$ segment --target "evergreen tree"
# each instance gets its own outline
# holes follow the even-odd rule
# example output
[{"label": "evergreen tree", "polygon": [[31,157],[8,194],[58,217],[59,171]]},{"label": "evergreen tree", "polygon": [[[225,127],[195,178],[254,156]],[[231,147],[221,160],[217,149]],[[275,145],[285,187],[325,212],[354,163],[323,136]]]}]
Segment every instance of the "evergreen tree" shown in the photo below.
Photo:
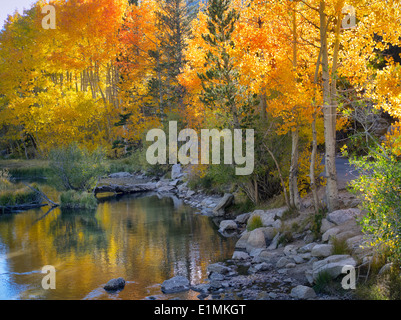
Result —
[{"label": "evergreen tree", "polygon": [[[223,109],[224,115],[234,128],[239,128],[247,125],[251,121],[253,108],[257,103],[255,95],[246,95],[244,88],[239,83],[239,71],[235,68],[234,59],[230,54],[228,49],[234,47],[234,43],[232,39],[233,33],[235,29],[235,25],[239,18],[239,13],[234,9],[230,8],[230,0],[210,0],[208,4],[207,11],[208,19],[207,23],[208,33],[201,35],[205,42],[210,45],[211,49],[206,53],[206,65],[210,67],[206,72],[198,75],[202,82],[203,91],[201,101],[209,107],[214,109],[219,108]],[[245,118],[240,119],[240,114],[247,114]]]}]

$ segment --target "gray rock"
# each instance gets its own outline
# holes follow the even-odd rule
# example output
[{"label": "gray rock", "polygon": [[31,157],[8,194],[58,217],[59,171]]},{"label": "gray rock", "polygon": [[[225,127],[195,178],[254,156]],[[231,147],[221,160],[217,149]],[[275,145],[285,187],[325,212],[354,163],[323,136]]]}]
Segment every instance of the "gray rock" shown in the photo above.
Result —
[{"label": "gray rock", "polygon": [[209,276],[209,279],[212,281],[223,281],[225,278],[225,276],[219,273],[213,273],[215,272],[211,273]]},{"label": "gray rock", "polygon": [[210,286],[210,284],[196,284],[198,285],[191,286],[191,290],[202,293],[208,293]]},{"label": "gray rock", "polygon": [[252,230],[249,235],[247,242],[246,247],[247,252],[251,252],[253,249],[258,248],[265,248],[266,246],[265,236],[263,230],[262,232],[262,228],[258,228],[253,230]]},{"label": "gray rock", "polygon": [[257,257],[258,258],[260,262],[270,262],[275,255],[268,251],[267,250],[263,250]]},{"label": "gray rock", "polygon": [[168,184],[171,186],[177,186],[179,181],[181,180],[178,179],[176,179],[172,181]]},{"label": "gray rock", "polygon": [[322,236],[322,241],[325,242],[329,241],[331,237],[335,236],[341,231],[337,226],[326,231]]},{"label": "gray rock", "polygon": [[287,264],[291,262],[289,259],[290,258],[285,257],[281,257],[277,262],[276,264],[276,268],[280,269],[281,268],[282,268],[287,265]]},{"label": "gray rock", "polygon": [[172,166],[171,175],[171,179],[173,179],[174,180],[179,178],[182,177],[182,169],[181,164],[175,164]]},{"label": "gray rock", "polygon": [[311,252],[311,251],[316,244],[317,243],[310,243],[306,245],[301,247],[301,248],[298,249],[299,254],[300,253],[304,253]]},{"label": "gray rock", "polygon": [[393,263],[388,263],[386,264],[379,270],[378,275],[380,275],[385,274],[390,272],[393,265]]},{"label": "gray rock", "polygon": [[335,224],[331,222],[326,219],[322,219],[320,231],[323,234],[328,230],[336,226]]},{"label": "gray rock", "polygon": [[273,265],[265,262],[263,262],[258,264],[257,264],[249,268],[248,272],[250,273],[254,273],[258,272],[271,270],[273,267]]},{"label": "gray rock", "polygon": [[311,252],[311,256],[320,258],[324,258],[329,256],[332,254],[333,246],[329,244],[318,244],[314,246]]},{"label": "gray rock", "polygon": [[190,283],[188,279],[182,276],[176,276],[172,278],[164,281],[161,287],[162,292],[165,293],[174,293],[179,292],[186,291],[190,289]]},{"label": "gray rock", "polygon": [[250,258],[250,255],[248,253],[241,251],[234,251],[232,258],[234,260],[246,260]]},{"label": "gray rock", "polygon": [[297,248],[293,245],[287,245],[284,249],[283,253],[287,256],[294,255],[298,254],[297,253]]},{"label": "gray rock", "polygon": [[222,264],[220,263],[216,263],[208,265],[207,270],[208,273],[216,273],[225,274],[229,273],[230,269]]},{"label": "gray rock", "polygon": [[186,193],[185,197],[188,198],[193,197],[191,196],[195,195],[196,192],[192,190],[188,190]]},{"label": "gray rock", "polygon": [[347,243],[348,248],[352,249],[356,249],[360,247],[360,245],[364,242],[364,238],[363,235],[358,235],[353,237],[352,237],[346,240],[346,245]]},{"label": "gray rock", "polygon": [[233,220],[223,220],[222,222],[221,220],[219,227],[219,231],[222,232],[228,231],[235,230],[238,228],[236,222]]},{"label": "gray rock", "polygon": [[301,300],[310,299],[316,298],[316,294],[314,290],[310,287],[304,286],[302,285],[298,285],[291,290],[290,296],[296,299],[303,299]]},{"label": "gray rock", "polygon": [[109,174],[109,177],[112,178],[130,178],[134,176],[128,172],[118,172],[116,173]]},{"label": "gray rock", "polygon": [[278,243],[280,236],[280,234],[279,231],[273,239],[268,248],[269,250],[273,250],[277,249],[278,245]]},{"label": "gray rock", "polygon": [[256,257],[260,255],[262,251],[264,251],[267,249],[264,247],[260,248],[253,248],[249,253],[250,256],[252,257]]},{"label": "gray rock", "polygon": [[275,235],[277,234],[277,230],[273,227],[266,227],[262,228],[262,230],[264,234],[266,239],[270,241],[273,239],[274,239]]},{"label": "gray rock", "polygon": [[214,217],[215,216],[223,216],[225,208],[229,206],[232,202],[234,198],[233,194],[229,193],[226,193],[220,200],[213,210]]},{"label": "gray rock", "polygon": [[352,230],[346,230],[338,233],[334,236],[330,237],[329,242],[330,244],[333,240],[333,237],[340,241],[345,241],[356,236],[360,235],[360,231],[356,229]]},{"label": "gray rock", "polygon": [[340,275],[344,266],[346,265],[356,267],[356,262],[351,256],[347,255],[333,255],[321,260],[313,263],[312,268],[312,274],[314,281],[321,272],[325,272],[330,275],[333,279]]},{"label": "gray rock", "polygon": [[107,291],[111,291],[122,290],[125,286],[125,280],[121,277],[119,278],[113,279],[108,282],[107,283],[104,287],[105,290]]},{"label": "gray rock", "polygon": [[248,225],[254,216],[259,216],[261,219],[263,227],[269,227],[273,226],[274,222],[275,214],[276,213],[267,211],[266,212],[263,210],[255,210],[250,216],[248,220]]},{"label": "gray rock", "polygon": [[249,218],[251,214],[249,213],[239,214],[235,219],[235,223],[236,222],[240,224],[245,224]]},{"label": "gray rock", "polygon": [[348,208],[350,209],[345,209],[337,210],[332,212],[327,215],[327,220],[336,224],[336,225],[340,225],[349,220],[354,219],[360,215],[361,214],[361,210],[356,208]]},{"label": "gray rock", "polygon": [[300,264],[305,263],[305,259],[303,258],[299,255],[294,255],[292,258],[296,264]]},{"label": "gray rock", "polygon": [[236,249],[245,250],[246,248],[248,239],[250,235],[250,232],[245,231],[241,236],[239,240],[237,242],[235,246]]}]

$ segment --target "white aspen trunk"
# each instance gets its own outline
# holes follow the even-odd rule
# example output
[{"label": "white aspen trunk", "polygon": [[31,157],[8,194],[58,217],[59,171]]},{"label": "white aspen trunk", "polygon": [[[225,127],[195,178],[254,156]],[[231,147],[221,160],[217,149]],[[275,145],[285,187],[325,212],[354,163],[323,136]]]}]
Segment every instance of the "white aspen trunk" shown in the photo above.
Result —
[{"label": "white aspen trunk", "polygon": [[335,113],[332,106],[331,93],[328,52],[327,41],[327,33],[325,32],[327,23],[327,18],[324,12],[325,6],[325,2],[321,0],[319,9],[320,13],[320,25],[322,60],[322,70],[323,92],[323,103],[324,125],[325,147],[325,166],[327,183],[326,184],[326,200],[329,213],[337,209],[338,202],[338,193],[337,178],[335,162],[336,151],[335,120]]}]

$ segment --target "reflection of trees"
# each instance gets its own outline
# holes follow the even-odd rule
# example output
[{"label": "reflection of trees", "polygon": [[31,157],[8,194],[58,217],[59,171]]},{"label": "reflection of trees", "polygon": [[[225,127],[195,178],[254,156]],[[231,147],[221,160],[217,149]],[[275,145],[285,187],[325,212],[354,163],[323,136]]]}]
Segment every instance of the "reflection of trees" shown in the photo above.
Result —
[{"label": "reflection of trees", "polygon": [[58,253],[64,253],[73,251],[78,254],[83,254],[92,252],[99,249],[107,249],[107,241],[105,233],[95,216],[96,211],[90,210],[61,210],[61,214],[55,220],[50,223],[49,232],[53,237],[53,244]]},{"label": "reflection of trees", "polygon": [[[193,214],[194,209],[184,205],[174,209],[174,202],[172,198],[167,197],[159,199],[155,196],[151,196],[136,202],[139,208],[134,211],[138,214],[140,212],[146,214],[141,220],[147,227],[143,230],[135,230],[144,233],[146,240],[147,250],[156,247],[162,250],[162,256],[159,257],[160,265],[165,278],[171,277],[175,274],[181,274],[198,281],[207,265],[210,261],[217,261],[225,258],[232,253],[234,243],[233,239],[227,239],[222,237],[216,232],[216,228],[211,220],[207,217]],[[130,221],[131,228],[141,228],[140,224]]]}]

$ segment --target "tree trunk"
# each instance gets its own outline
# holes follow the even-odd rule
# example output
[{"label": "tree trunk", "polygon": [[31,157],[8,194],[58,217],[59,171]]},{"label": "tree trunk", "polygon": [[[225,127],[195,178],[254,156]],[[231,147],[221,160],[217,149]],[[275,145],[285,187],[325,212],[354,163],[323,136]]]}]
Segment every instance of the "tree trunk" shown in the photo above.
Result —
[{"label": "tree trunk", "polygon": [[[293,130],[291,132],[292,144],[291,159],[291,163],[289,177],[289,183],[290,203],[292,207],[299,209],[300,207],[300,198],[298,188],[298,177],[299,145],[299,137],[298,126]],[[296,13],[296,9],[294,6],[292,26],[293,38],[293,58],[294,80],[294,84],[296,83],[297,53],[297,36]],[[296,108],[295,106],[293,112],[296,112]],[[296,6],[296,3],[293,4]]]},{"label": "tree trunk", "polygon": [[298,170],[299,150],[298,152],[299,144],[299,134],[298,129],[291,131],[292,142],[291,161],[289,176],[289,185],[290,201],[290,205],[295,208],[300,209],[300,199],[297,182],[298,178]]},{"label": "tree trunk", "polygon": [[323,93],[323,103],[324,125],[325,147],[325,166],[327,183],[326,186],[326,200],[329,213],[337,209],[338,203],[338,195],[337,178],[335,161],[336,151],[335,119],[336,113],[333,109],[331,94],[328,51],[327,40],[327,33],[325,32],[327,23],[327,18],[324,12],[325,6],[325,2],[321,0],[319,9],[320,17],[320,25],[322,60],[322,71]]}]

